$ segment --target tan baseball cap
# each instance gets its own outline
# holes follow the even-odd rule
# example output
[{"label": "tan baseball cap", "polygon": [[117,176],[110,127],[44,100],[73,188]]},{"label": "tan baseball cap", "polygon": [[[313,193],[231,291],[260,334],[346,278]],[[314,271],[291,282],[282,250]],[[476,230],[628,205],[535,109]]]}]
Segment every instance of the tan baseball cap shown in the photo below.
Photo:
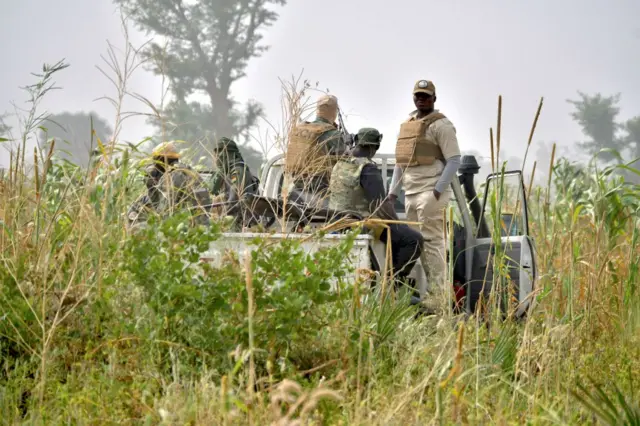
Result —
[{"label": "tan baseball cap", "polygon": [[435,95],[436,91],[435,86],[432,81],[423,79],[418,81],[414,84],[413,94],[420,93],[424,93],[430,95]]}]

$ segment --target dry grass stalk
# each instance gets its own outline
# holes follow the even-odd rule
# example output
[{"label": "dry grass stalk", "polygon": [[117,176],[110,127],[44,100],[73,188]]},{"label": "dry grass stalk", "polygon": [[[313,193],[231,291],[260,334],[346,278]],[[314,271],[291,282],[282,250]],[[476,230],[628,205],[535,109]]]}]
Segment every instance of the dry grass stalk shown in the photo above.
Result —
[{"label": "dry grass stalk", "polygon": [[494,147],[494,141],[493,128],[490,128],[490,146],[491,162],[492,172],[495,173],[496,171],[496,159],[495,155],[496,155]]},{"label": "dry grass stalk", "polygon": [[497,122],[496,145],[496,166],[501,168],[499,160],[500,155],[501,141],[501,134],[502,112],[502,97],[503,96],[499,95],[498,100],[498,107]]},{"label": "dry grass stalk", "polygon": [[249,345],[249,378],[247,386],[247,392],[249,395],[250,400],[249,405],[249,423],[252,424],[251,417],[254,400],[255,372],[255,361],[254,352],[255,348],[253,323],[254,311],[254,300],[253,283],[251,261],[251,252],[246,249],[245,256],[245,272],[246,286],[248,301],[248,313]]},{"label": "dry grass stalk", "polygon": [[531,198],[530,198],[533,188],[533,184],[535,176],[537,161],[534,161],[534,162],[530,179],[529,184],[527,188],[526,196],[527,201],[531,200]]},{"label": "dry grass stalk", "polygon": [[530,148],[538,121],[541,111],[543,104],[543,97],[541,97],[539,103],[530,132],[525,153],[521,167],[524,171],[525,168],[527,156]]},{"label": "dry grass stalk", "polygon": [[321,400],[327,399],[341,402],[342,398],[338,393],[323,386],[317,388],[308,392],[304,392],[302,387],[294,381],[285,378],[272,392],[270,398],[270,405],[273,418],[272,426],[303,426],[306,422]]}]

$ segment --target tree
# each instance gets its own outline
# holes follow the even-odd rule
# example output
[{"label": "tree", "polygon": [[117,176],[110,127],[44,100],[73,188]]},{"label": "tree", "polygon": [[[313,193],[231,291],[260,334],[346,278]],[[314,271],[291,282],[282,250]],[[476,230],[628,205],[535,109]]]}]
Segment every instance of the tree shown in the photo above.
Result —
[{"label": "tree", "polygon": [[[575,111],[571,112],[571,117],[580,125],[584,134],[591,139],[577,145],[586,150],[590,155],[594,155],[602,149],[613,149],[620,152],[623,147],[621,140],[617,135],[622,126],[615,121],[620,111],[617,105],[620,99],[620,93],[606,97],[598,93],[594,95],[589,95],[579,91],[580,100],[566,100],[575,107]],[[606,161],[610,161],[615,158],[612,154],[603,153],[600,158]]]},{"label": "tree", "polygon": [[11,128],[6,123],[4,119],[5,115],[0,115],[0,138],[8,139]]},{"label": "tree", "polygon": [[[109,140],[113,132],[108,122],[93,112],[88,113],[82,112],[75,113],[67,112],[50,115],[42,125],[46,128],[46,132],[41,131],[38,138],[41,149],[47,149],[49,141],[53,138],[56,140],[55,151],[58,158],[64,158],[80,166],[88,166],[91,152],[97,148],[97,137],[104,143]],[[96,135],[92,137],[92,129],[95,131]]]},{"label": "tree", "polygon": [[625,147],[630,151],[632,156],[632,160],[640,158],[640,115],[628,120],[624,125],[624,131],[627,133],[623,136],[622,141]]},{"label": "tree", "polygon": [[264,160],[264,157],[261,152],[255,149],[248,145],[238,146],[245,162],[255,176],[259,177],[260,168]]},{"label": "tree", "polygon": [[[157,75],[163,75],[168,79],[173,98],[163,111],[162,121],[169,126],[169,138],[193,142],[202,139],[210,141],[223,136],[234,138],[245,136],[249,129],[253,128],[262,112],[261,105],[250,101],[241,112],[238,108],[238,102],[231,98],[230,91],[233,83],[246,76],[245,70],[250,59],[260,55],[269,48],[260,44],[262,37],[261,30],[272,25],[279,16],[269,6],[286,4],[286,0],[114,0],[136,23],[139,28],[147,33],[163,37],[167,42],[166,49],[156,42],[150,44],[142,51],[151,65],[151,70]],[[208,103],[201,103],[189,98],[195,95],[206,95]],[[160,129],[162,123],[154,119],[153,124]]]}]

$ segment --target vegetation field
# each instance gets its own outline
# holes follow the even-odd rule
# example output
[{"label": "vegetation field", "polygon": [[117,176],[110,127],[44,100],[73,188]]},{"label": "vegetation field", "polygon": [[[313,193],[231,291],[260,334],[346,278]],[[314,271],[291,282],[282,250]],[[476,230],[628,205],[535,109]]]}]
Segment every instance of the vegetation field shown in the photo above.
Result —
[{"label": "vegetation field", "polygon": [[[375,293],[365,298],[366,286],[343,279],[346,271],[334,267],[350,248],[351,242],[309,256],[293,243],[263,247],[249,259],[228,258],[218,270],[199,262],[199,253],[224,230],[217,222],[207,229],[184,226],[185,216],[178,214],[164,221],[154,220],[136,235],[126,231],[124,213],[143,187],[133,147],[96,143],[100,153],[87,169],[54,159],[55,148],[26,152],[25,145],[42,124],[37,105],[49,86],[52,72],[45,72],[40,83],[30,87],[34,109],[24,116],[24,132],[2,177],[0,193],[0,418],[3,424],[170,424],[269,425],[577,424],[640,425],[640,313],[638,219],[640,188],[624,178],[640,173],[629,167],[577,166],[562,158],[552,159],[548,186],[530,185],[527,194],[540,274],[534,308],[524,320],[505,318],[489,306],[483,316],[459,317],[449,314],[419,318],[405,300]],[[340,292],[329,293],[327,282],[338,279]],[[494,273],[504,274],[498,261]]]}]

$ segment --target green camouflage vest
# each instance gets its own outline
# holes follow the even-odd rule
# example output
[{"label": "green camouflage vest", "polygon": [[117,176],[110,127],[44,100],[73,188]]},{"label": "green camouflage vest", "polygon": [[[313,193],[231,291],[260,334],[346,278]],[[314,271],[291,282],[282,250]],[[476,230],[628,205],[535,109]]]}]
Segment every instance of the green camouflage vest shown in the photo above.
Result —
[{"label": "green camouflage vest", "polygon": [[367,200],[363,189],[360,184],[360,177],[363,167],[367,164],[373,164],[370,159],[358,157],[351,157],[346,159],[341,159],[334,167],[332,171],[329,187],[330,196],[329,207],[334,210],[345,211],[345,210],[354,211],[359,213],[366,217],[370,216]]}]

